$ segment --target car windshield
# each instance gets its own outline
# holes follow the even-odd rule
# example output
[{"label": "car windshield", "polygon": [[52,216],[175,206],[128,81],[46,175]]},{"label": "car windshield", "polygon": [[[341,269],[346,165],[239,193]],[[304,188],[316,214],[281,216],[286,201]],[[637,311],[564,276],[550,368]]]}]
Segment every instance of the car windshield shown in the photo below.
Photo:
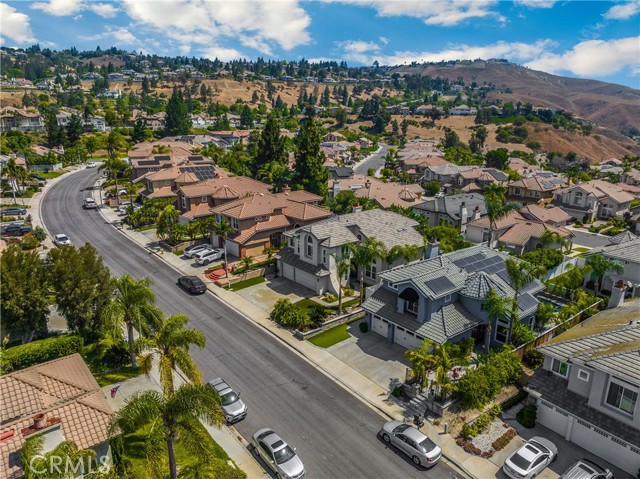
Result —
[{"label": "car windshield", "polygon": [[240,399],[239,398],[235,392],[230,392],[220,397],[222,398],[222,405],[224,406],[232,404],[238,401]]},{"label": "car windshield", "polygon": [[59,235],[58,238],[59,241],[67,241],[70,239],[65,235]]},{"label": "car windshield", "polygon": [[418,444],[420,448],[423,452],[427,453],[433,450],[436,446],[434,442],[430,439],[428,437]]},{"label": "car windshield", "polygon": [[410,427],[408,424],[403,423],[403,424],[398,425],[397,427],[393,429],[393,433],[401,433],[403,432]]},{"label": "car windshield", "polygon": [[286,446],[274,452],[275,460],[277,464],[281,464],[286,462],[290,460],[295,456],[295,452],[288,445],[284,445]]},{"label": "car windshield", "polygon": [[527,470],[530,466],[531,462],[529,460],[518,453],[517,453],[511,458],[511,462],[516,466],[522,470]]}]

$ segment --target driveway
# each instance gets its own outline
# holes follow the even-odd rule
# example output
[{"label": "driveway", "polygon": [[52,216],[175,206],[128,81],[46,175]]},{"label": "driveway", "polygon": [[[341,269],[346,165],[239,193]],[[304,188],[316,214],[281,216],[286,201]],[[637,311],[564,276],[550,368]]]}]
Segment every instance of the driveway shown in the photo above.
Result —
[{"label": "driveway", "polygon": [[311,297],[315,295],[313,291],[298,284],[284,278],[274,278],[268,279],[264,282],[238,291],[237,294],[248,300],[260,308],[270,313],[278,300],[284,298],[288,298],[293,304],[301,299]]},{"label": "driveway", "polygon": [[331,354],[379,385],[388,389],[395,383],[404,381],[407,367],[411,366],[404,356],[405,349],[396,344],[389,343],[386,339],[376,333],[371,332],[363,333],[359,330],[359,320],[350,324],[348,328],[351,337],[332,346],[327,349]]}]

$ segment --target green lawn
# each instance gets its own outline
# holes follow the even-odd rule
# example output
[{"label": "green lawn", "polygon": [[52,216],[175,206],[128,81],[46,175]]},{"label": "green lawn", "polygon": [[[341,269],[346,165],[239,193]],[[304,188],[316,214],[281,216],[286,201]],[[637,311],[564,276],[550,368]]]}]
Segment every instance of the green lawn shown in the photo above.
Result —
[{"label": "green lawn", "polygon": [[327,348],[344,340],[349,338],[351,336],[347,331],[348,324],[341,324],[325,331],[307,340],[311,343],[319,347]]},{"label": "green lawn", "polygon": [[238,282],[239,283],[232,284],[230,289],[233,291],[238,291],[249,287],[258,284],[262,283],[266,281],[264,277],[260,276],[258,277],[257,277]]},{"label": "green lawn", "polygon": [[328,314],[332,312],[332,307],[327,307],[320,304],[313,300],[308,298],[305,298],[295,303],[294,304],[302,309],[307,311],[308,312],[313,308],[317,306],[323,307],[327,310]]},{"label": "green lawn", "polygon": [[50,171],[48,172],[37,172],[36,174],[48,179],[53,179],[58,177],[64,174],[64,172],[56,171]]},{"label": "green lawn", "polygon": [[591,250],[589,248],[581,247],[573,247],[572,250],[573,251],[580,253],[584,253]]},{"label": "green lawn", "polygon": [[135,370],[130,366],[126,366],[107,373],[99,373],[94,375],[100,387],[103,387],[112,384],[119,383],[138,376],[142,374],[139,368]]}]

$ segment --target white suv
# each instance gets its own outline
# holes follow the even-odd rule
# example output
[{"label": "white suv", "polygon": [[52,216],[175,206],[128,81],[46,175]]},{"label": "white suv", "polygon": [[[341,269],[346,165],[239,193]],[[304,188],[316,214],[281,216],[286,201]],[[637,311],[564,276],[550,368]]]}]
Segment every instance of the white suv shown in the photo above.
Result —
[{"label": "white suv", "polygon": [[67,235],[63,234],[57,234],[54,236],[53,243],[56,245],[70,245],[71,243],[70,239]]},{"label": "white suv", "polygon": [[194,257],[197,263],[201,265],[207,265],[211,262],[220,259],[223,255],[223,251],[218,249],[214,249],[208,250],[198,253]]}]

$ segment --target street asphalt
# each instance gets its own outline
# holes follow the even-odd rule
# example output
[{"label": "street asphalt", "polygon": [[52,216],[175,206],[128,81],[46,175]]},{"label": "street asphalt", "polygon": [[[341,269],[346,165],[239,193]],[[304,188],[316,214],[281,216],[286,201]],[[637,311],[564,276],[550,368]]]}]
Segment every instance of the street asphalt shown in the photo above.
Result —
[{"label": "street asphalt", "polygon": [[176,286],[178,273],[155,255],[141,248],[105,221],[98,210],[82,210],[82,202],[97,179],[99,173],[92,168],[64,178],[48,190],[41,204],[41,214],[49,234],[66,233],[77,247],[88,241],[98,250],[113,275],[130,274],[136,278],[147,276],[153,279],[157,303],[166,314],[185,313],[190,319],[189,325],[205,333],[208,342],[203,350],[192,349],[192,353],[206,380],[221,376],[238,390],[249,407],[249,415],[234,427],[247,441],[261,427],[271,427],[295,448],[306,466],[308,478],[411,478],[415,477],[456,478],[455,472],[443,463],[428,471],[414,466],[410,459],[385,446],[376,434],[386,419],[323,374],[277,339],[231,309],[210,293],[192,297]]},{"label": "street asphalt", "polygon": [[354,168],[354,173],[358,175],[367,175],[368,168],[372,168],[376,171],[376,175],[384,166],[385,162],[385,157],[390,148],[390,146],[386,144],[380,143],[380,150],[377,152],[370,155],[365,159],[358,163]]}]

